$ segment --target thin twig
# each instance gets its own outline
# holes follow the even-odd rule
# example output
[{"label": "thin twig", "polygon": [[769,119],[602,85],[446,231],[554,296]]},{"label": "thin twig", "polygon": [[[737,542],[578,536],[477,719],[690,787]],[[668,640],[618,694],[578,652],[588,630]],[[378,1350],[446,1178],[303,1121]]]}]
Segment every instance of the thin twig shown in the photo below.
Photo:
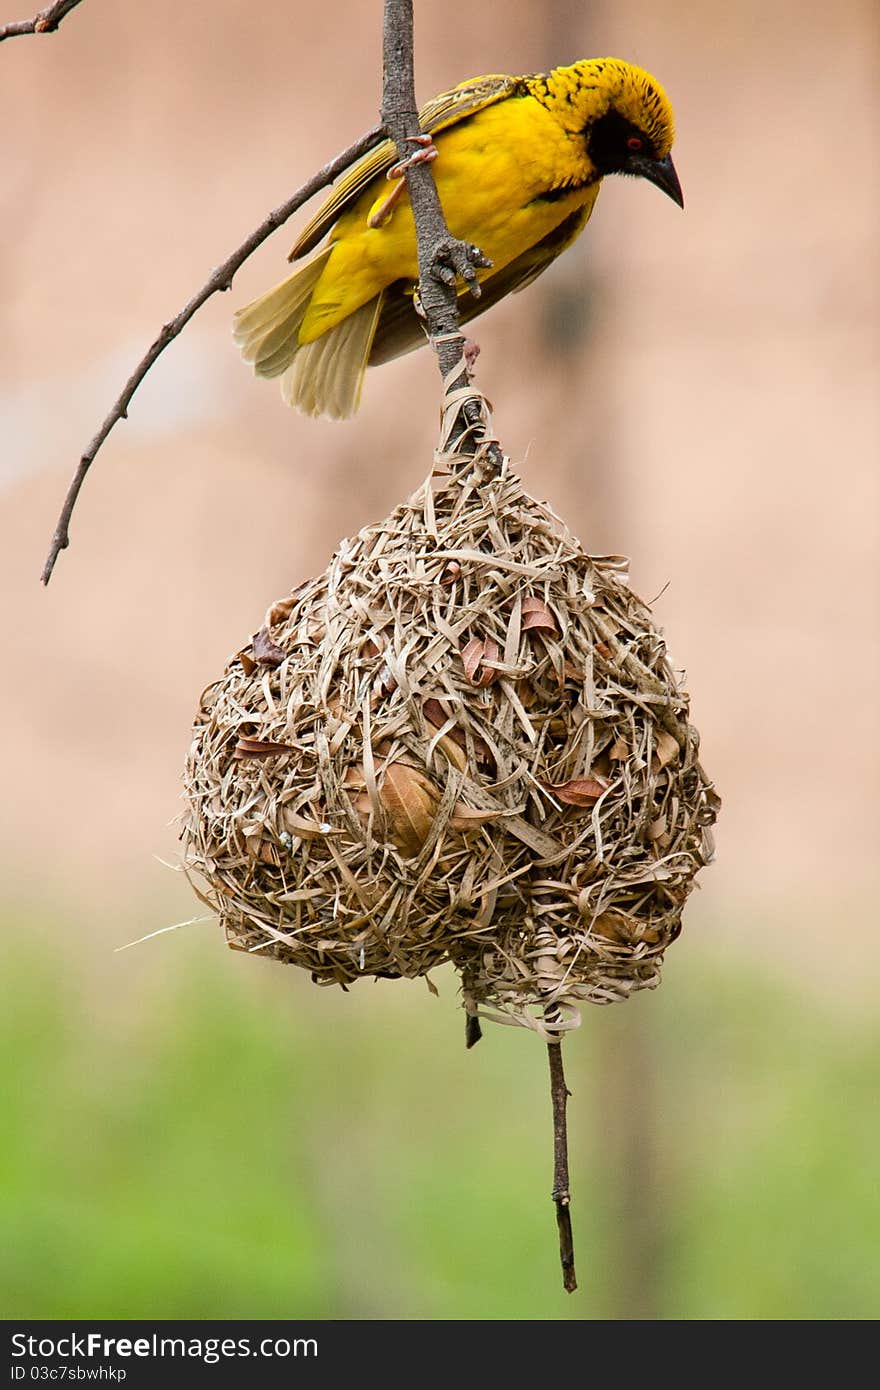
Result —
[{"label": "thin twig", "polygon": [[55,31],[67,14],[80,4],[82,0],[56,0],[56,2],[46,7],[31,19],[11,22],[0,27],[0,42],[12,37],[30,34],[50,33]]},{"label": "thin twig", "polygon": [[[396,145],[400,161],[405,165],[405,176],[417,234],[419,274],[419,302],[442,376],[449,390],[469,384],[469,373],[465,362],[458,307],[457,282],[461,278],[474,296],[480,295],[476,269],[490,265],[479,248],[452,237],[445,219],[429,163],[407,163],[414,150],[413,138],[421,134],[415,95],[414,75],[413,0],[385,0],[383,44],[383,124]],[[460,415],[460,426],[449,442],[467,429],[474,443],[484,434],[482,404],[476,395],[472,404],[465,402]],[[495,443],[486,446],[492,465],[500,470],[504,454]]]},{"label": "thin twig", "polygon": [[570,1195],[568,1161],[566,1110],[569,1093],[565,1081],[562,1052],[562,1036],[547,1044],[550,1075],[550,1084],[553,1113],[554,1141],[554,1180],[552,1196],[555,1203],[564,1289],[572,1293],[577,1287],[570,1208]]},{"label": "thin twig", "polygon": [[296,191],[287,201],[270,213],[240,246],[214,271],[204,286],[191,298],[174,319],[163,325],[161,331],[135,369],[99,430],[82,456],[65,498],[41,578],[44,585],[48,583],[59,553],[69,545],[68,527],[84,479],[98,451],[117,422],[126,418],[129,404],[138,387],[158,357],[181,331],[198,310],[213,294],[229,290],[237,271],[270,234],[282,225],[307,201],[386,136],[384,126],[378,124],[329,162]]}]

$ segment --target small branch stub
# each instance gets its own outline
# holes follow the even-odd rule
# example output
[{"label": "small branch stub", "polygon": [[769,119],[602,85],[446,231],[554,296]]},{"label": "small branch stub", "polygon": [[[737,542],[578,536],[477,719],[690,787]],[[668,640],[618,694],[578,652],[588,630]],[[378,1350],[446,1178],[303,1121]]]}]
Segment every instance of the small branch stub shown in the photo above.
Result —
[{"label": "small branch stub", "polygon": [[0,42],[12,37],[34,34],[50,33],[56,31],[65,16],[80,4],[82,0],[56,0],[56,3],[49,5],[30,19],[10,22],[0,27]]}]

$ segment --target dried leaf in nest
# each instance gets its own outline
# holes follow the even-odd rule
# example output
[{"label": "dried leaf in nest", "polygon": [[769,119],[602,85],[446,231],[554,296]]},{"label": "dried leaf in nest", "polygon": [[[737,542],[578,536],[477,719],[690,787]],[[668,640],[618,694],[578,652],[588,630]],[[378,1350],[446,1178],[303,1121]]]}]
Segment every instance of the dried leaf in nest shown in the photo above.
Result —
[{"label": "dried leaf in nest", "polygon": [[344,543],[325,571],[273,605],[252,644],[203,695],[186,769],[185,854],[234,947],[302,966],[320,983],[345,985],[363,976],[420,976],[449,960],[460,970],[467,1013],[546,1030],[545,1011],[551,1008],[555,1033],[574,1025],[582,1002],[607,1003],[657,983],[664,951],[677,935],[695,874],[709,858],[717,799],[700,766],[685,695],[647,607],[631,592],[620,557],[589,557],[552,511],[527,496],[511,472],[474,482],[473,461],[459,458],[383,521]]},{"label": "dried leaf in nest", "polygon": [[610,784],[607,780],[594,778],[575,778],[561,784],[546,782],[541,783],[556,799],[567,805],[577,807],[592,807],[608,788]]},{"label": "dried leaf in nest", "polygon": [[414,767],[398,762],[386,767],[379,791],[379,798],[385,814],[388,835],[407,857],[416,857],[430,835],[440,801],[440,790],[425,773]]},{"label": "dried leaf in nest", "polygon": [[240,736],[237,741],[233,755],[238,759],[249,758],[262,758],[278,756],[286,756],[296,751],[291,744]]},{"label": "dried leaf in nest", "polygon": [[462,661],[466,677],[470,683],[479,687],[485,687],[493,683],[497,678],[497,671],[494,665],[499,660],[499,646],[493,639],[472,638],[462,649]]},{"label": "dried leaf in nest", "polygon": [[669,733],[661,729],[656,735],[654,749],[655,768],[659,770],[678,757],[679,753],[678,741]]},{"label": "dried leaf in nest", "polygon": [[273,642],[269,635],[267,622],[254,636],[252,640],[253,659],[256,663],[272,667],[278,666],[286,658],[283,650]]},{"label": "dried leaf in nest", "polygon": [[533,596],[525,596],[522,600],[521,610],[522,614],[521,626],[523,630],[554,632],[558,630],[557,624],[550,610],[545,603]]},{"label": "dried leaf in nest", "polygon": [[477,736],[471,735],[470,742],[466,731],[444,710],[440,701],[432,698],[425,701],[423,707],[425,717],[437,730],[445,730],[436,741],[437,747],[441,749],[453,765],[463,771],[467,768],[467,748],[472,747],[477,763],[482,766],[492,765],[491,752],[487,743]]}]

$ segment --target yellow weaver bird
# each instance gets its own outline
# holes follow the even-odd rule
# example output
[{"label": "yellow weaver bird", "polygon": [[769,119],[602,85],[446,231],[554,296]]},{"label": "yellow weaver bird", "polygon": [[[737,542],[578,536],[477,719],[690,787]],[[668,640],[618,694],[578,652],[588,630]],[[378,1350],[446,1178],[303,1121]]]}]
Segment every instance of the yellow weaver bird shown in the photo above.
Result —
[{"label": "yellow weaver bird", "polygon": [[[435,142],[414,158],[437,158],[433,173],[451,235],[480,249],[492,264],[478,270],[479,299],[461,290],[460,315],[464,323],[533,281],[584,230],[606,173],[646,177],[683,207],[680,184],[669,154],[673,139],[673,113],[662,88],[647,72],[615,58],[582,60],[545,74],[522,77],[494,75],[468,81],[428,103],[420,113],[421,128]],[[311,261],[235,315],[234,338],[259,377],[280,377],[283,399],[307,414],[349,418],[358,408],[365,369],[411,351],[427,340],[414,299],[418,273],[414,219],[402,180],[390,194],[386,176],[401,178],[394,145],[387,140],[352,165],[301,234],[287,259],[296,260],[315,249],[329,231],[330,239]]]}]

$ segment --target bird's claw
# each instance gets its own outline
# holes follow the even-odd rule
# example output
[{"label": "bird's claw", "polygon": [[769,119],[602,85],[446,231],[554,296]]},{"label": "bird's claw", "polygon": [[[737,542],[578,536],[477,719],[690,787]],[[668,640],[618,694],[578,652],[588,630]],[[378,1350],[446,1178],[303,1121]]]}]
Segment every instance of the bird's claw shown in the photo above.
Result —
[{"label": "bird's claw", "polygon": [[460,278],[474,297],[479,299],[481,291],[476,270],[491,268],[493,263],[477,246],[450,237],[440,243],[435,253],[432,274],[445,285],[453,287]]},{"label": "bird's claw", "polygon": [[438,151],[434,144],[431,136],[426,134],[420,134],[407,137],[407,141],[420,147],[405,159],[398,161],[387,172],[385,177],[389,180],[394,180],[402,177],[407,169],[422,163],[431,162],[437,158]]}]

